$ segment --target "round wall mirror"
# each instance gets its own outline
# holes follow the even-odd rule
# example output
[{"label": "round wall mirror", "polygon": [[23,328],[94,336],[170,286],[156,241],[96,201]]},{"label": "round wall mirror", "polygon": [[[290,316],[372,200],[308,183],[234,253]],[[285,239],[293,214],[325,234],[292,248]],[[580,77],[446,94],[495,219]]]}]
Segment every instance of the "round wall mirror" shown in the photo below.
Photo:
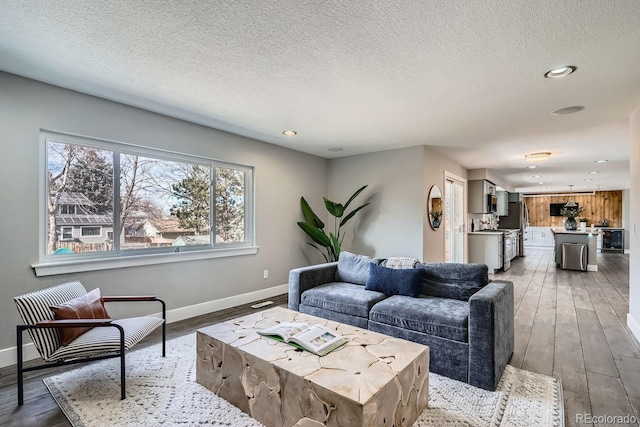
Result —
[{"label": "round wall mirror", "polygon": [[440,227],[442,219],[443,212],[442,193],[440,189],[437,185],[434,185],[430,188],[429,192],[427,204],[427,210],[429,218],[429,222],[432,229],[436,230]]}]

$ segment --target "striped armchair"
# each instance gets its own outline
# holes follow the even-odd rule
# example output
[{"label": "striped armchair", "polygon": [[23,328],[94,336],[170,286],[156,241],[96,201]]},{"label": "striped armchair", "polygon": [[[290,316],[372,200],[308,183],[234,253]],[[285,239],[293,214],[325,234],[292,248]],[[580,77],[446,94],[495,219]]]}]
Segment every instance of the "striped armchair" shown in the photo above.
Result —
[{"label": "striped armchair", "polygon": [[[87,319],[55,320],[53,311],[49,307],[65,303],[88,294],[83,285],[78,281],[66,283],[42,290],[33,292],[14,298],[19,313],[25,325],[17,325],[17,361],[18,405],[23,405],[23,376],[25,372],[65,365],[119,357],[121,368],[121,399],[125,399],[125,352],[162,324],[162,356],[165,357],[166,325],[166,306],[164,301],[154,296],[102,296],[103,302],[137,302],[156,301],[162,304],[162,318],[150,316],[114,320],[108,319]],[[23,367],[23,331],[27,331],[45,364]],[[92,328],[65,345],[62,345],[60,334],[61,328]]]}]

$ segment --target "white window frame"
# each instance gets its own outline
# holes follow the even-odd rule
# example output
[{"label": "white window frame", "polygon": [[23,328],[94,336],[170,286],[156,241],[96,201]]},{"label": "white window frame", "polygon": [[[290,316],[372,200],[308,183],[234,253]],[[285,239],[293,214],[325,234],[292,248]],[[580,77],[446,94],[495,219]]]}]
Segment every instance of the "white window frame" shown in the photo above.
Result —
[{"label": "white window frame", "polygon": [[[72,226],[61,226],[60,229],[60,240],[63,241],[68,241],[73,240],[73,231],[74,227]],[[64,236],[65,232],[63,231],[66,229],[70,229],[70,237],[66,238]]]},{"label": "white window frame", "polygon": [[[31,265],[37,276],[42,276],[164,263],[256,254],[258,250],[255,240],[255,180],[254,167],[226,162],[215,159],[124,143],[50,131],[40,130],[40,170],[39,245],[39,262]],[[120,176],[120,154],[138,155],[163,160],[185,162],[209,167],[212,172],[212,185],[215,185],[215,167],[229,168],[244,171],[244,218],[245,234],[243,242],[225,243],[215,243],[215,191],[211,190],[211,241],[209,245],[177,247],[134,249],[125,249],[103,252],[92,252],[80,254],[59,255],[47,254],[47,205],[48,201],[47,156],[47,145],[48,141],[114,151],[113,176]],[[120,229],[117,225],[119,221],[119,180],[114,181],[114,217],[113,242],[119,239]]]}]

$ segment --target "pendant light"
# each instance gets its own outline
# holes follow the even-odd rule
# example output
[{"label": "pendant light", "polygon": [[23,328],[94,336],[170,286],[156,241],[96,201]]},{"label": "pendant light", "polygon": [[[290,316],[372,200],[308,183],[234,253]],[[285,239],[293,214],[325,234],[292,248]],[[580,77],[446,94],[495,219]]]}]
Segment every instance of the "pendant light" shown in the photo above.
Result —
[{"label": "pendant light", "polygon": [[570,193],[568,202],[563,206],[566,208],[574,208],[577,206],[572,197],[572,189],[573,185],[569,185],[570,189]]}]

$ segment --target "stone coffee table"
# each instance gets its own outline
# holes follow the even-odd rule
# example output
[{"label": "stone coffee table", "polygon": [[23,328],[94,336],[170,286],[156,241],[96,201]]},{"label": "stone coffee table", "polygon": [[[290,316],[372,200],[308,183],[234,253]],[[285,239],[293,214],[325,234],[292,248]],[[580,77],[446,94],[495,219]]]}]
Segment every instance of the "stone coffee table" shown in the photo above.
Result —
[{"label": "stone coffee table", "polygon": [[[197,330],[197,348],[196,381],[269,427],[274,426],[410,426],[428,404],[428,384],[429,350],[426,346],[282,308],[277,307]],[[281,322],[301,322],[324,325],[349,339],[347,344],[323,357],[298,350],[294,347],[257,334],[257,330],[272,326]]]}]

